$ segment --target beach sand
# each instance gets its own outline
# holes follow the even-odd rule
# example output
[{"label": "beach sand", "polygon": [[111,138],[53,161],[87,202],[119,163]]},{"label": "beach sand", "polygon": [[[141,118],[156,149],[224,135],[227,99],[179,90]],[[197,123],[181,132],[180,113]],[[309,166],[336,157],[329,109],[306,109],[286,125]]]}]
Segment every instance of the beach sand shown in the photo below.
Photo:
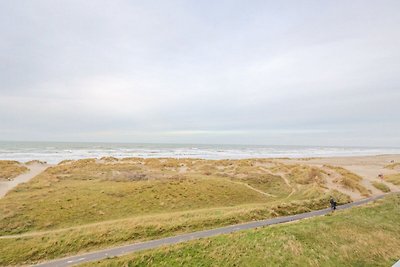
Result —
[{"label": "beach sand", "polygon": [[[278,159],[277,161],[288,164],[304,164],[312,166],[320,167],[328,171],[323,165],[330,165],[342,167],[362,177],[363,179],[361,183],[363,185],[372,192],[372,195],[378,195],[383,193],[374,187],[371,183],[375,181],[383,183],[389,187],[392,192],[399,191],[400,187],[394,185],[385,181],[379,177],[380,173],[384,176],[386,175],[399,173],[400,169],[389,169],[384,167],[393,163],[400,163],[400,155],[378,155],[376,156],[366,156],[344,157],[313,158],[293,159]],[[364,198],[359,193],[351,191],[346,191],[345,193],[349,194],[353,200]],[[328,186],[335,188],[337,185],[328,182]],[[342,187],[339,191],[345,191]]]},{"label": "beach sand", "polygon": [[8,192],[19,184],[26,182],[27,182],[37,175],[44,171],[44,170],[50,166],[49,164],[34,163],[34,164],[25,165],[29,170],[29,171],[20,175],[9,181],[0,181],[0,198],[6,195],[7,193]]}]

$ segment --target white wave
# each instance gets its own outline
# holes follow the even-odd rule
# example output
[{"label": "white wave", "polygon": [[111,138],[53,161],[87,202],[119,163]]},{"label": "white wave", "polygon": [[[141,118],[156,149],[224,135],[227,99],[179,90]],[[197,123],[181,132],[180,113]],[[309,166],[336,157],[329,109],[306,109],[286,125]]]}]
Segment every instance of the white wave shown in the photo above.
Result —
[{"label": "white wave", "polygon": [[264,146],[210,145],[197,145],[145,144],[123,144],[59,143],[32,143],[0,142],[0,159],[17,160],[23,162],[35,159],[46,161],[50,163],[57,163],[62,160],[69,159],[98,158],[106,156],[111,156],[119,158],[128,157],[138,157],[149,158],[162,157],[185,158],[222,159],[288,157],[292,158],[307,157],[353,156],[387,154],[400,154],[400,148],[371,148],[329,147],[310,147],[288,146]]}]

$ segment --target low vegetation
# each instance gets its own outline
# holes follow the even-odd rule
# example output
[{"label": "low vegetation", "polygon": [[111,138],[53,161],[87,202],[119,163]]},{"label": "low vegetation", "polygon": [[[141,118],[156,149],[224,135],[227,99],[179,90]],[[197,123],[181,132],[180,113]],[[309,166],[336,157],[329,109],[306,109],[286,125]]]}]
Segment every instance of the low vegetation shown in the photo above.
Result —
[{"label": "low vegetation", "polygon": [[400,163],[392,163],[390,164],[385,166],[384,168],[388,169],[397,170],[395,169],[400,170]]},{"label": "low vegetation", "polygon": [[7,180],[12,179],[23,173],[27,172],[29,169],[17,161],[4,160],[0,160],[0,181],[3,180]]},{"label": "low vegetation", "polygon": [[[5,256],[0,259],[0,265],[28,264],[45,259],[50,259],[106,247],[164,237],[199,230],[257,220],[299,213],[327,207],[329,200],[327,196],[322,198],[305,201],[295,201],[287,203],[273,204],[267,206],[263,204],[255,204],[232,207],[218,208],[169,213],[136,217],[93,224],[47,232],[38,232],[10,238],[6,237],[0,238],[0,254]],[[350,199],[337,192],[330,192],[342,203],[346,203]]]},{"label": "low vegetation", "polygon": [[103,158],[72,161],[64,161],[50,168],[27,183],[20,185],[0,200],[0,254],[6,256],[1,258],[0,264],[28,264],[38,261],[119,244],[129,243],[198,230],[248,221],[303,212],[323,208],[329,205],[328,197],[332,195],[341,203],[352,201],[349,197],[337,191],[331,191],[325,187],[326,175],[322,169],[299,165],[287,165],[264,159],[244,160],[220,160],[216,161],[195,159],[151,159],[129,158],[125,159]]},{"label": "low vegetation", "polygon": [[373,181],[372,184],[373,186],[381,191],[386,193],[391,191],[389,187],[383,183],[375,181]]},{"label": "low vegetation", "polygon": [[288,175],[291,185],[287,185],[283,177],[254,166],[255,160],[231,161],[182,160],[170,159],[128,159],[120,160],[107,158],[100,161],[91,159],[63,162],[56,166],[49,168],[43,173],[25,184],[21,184],[0,201],[0,234],[15,234],[35,230],[46,230],[97,222],[153,214],[207,208],[236,206],[245,204],[272,203],[322,198],[330,193],[320,185],[321,181],[315,168],[296,166],[288,166]]},{"label": "low vegetation", "polygon": [[39,164],[47,164],[47,162],[38,160],[32,160],[28,161],[25,163],[26,165]]},{"label": "low vegetation", "polygon": [[394,195],[372,204],[366,206],[333,213],[328,216],[318,217],[293,223],[240,232],[181,244],[125,256],[118,258],[113,258],[94,263],[88,263],[79,266],[220,266],[358,266],[392,266],[400,257],[400,215],[398,211],[400,207],[400,195]]},{"label": "low vegetation", "polygon": [[336,179],[335,183],[336,182],[349,189],[360,192],[361,196],[370,196],[370,191],[360,183],[362,181],[362,177],[359,176],[341,167],[334,166],[328,165],[324,165],[324,167],[328,168],[334,171],[340,175],[340,178]]},{"label": "low vegetation", "polygon": [[384,177],[384,180],[391,183],[395,185],[400,185],[400,173],[396,174],[386,175]]}]

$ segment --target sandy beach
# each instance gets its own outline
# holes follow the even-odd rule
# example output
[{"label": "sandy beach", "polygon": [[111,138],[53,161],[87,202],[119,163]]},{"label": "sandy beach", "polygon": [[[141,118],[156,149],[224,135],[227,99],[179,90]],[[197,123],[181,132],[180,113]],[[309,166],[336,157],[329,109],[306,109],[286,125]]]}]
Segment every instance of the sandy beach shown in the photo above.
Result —
[{"label": "sandy beach", "polygon": [[[372,195],[378,195],[383,193],[376,188],[371,183],[375,181],[383,183],[389,187],[394,192],[400,190],[400,187],[386,181],[379,177],[379,175],[386,175],[395,174],[400,172],[400,165],[394,169],[385,168],[387,165],[395,163],[400,163],[400,155],[379,155],[375,156],[366,156],[344,157],[315,158],[295,159],[291,159],[277,160],[281,162],[296,164],[304,164],[318,167],[326,169],[325,165],[330,165],[342,167],[364,178],[361,182],[366,188],[372,192]],[[343,188],[339,188],[332,183],[327,183],[331,188],[338,189],[350,195],[354,199],[361,199],[362,197],[359,193],[352,191],[346,190]]]}]

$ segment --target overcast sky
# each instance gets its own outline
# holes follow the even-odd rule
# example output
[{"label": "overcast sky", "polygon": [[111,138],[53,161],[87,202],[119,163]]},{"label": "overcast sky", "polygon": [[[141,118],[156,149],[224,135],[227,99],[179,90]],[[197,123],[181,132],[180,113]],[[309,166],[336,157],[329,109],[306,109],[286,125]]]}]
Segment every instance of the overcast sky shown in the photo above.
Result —
[{"label": "overcast sky", "polygon": [[319,1],[106,1],[56,1],[11,1],[0,1],[0,140],[144,142],[269,144],[314,145],[400,146],[400,1]]}]

